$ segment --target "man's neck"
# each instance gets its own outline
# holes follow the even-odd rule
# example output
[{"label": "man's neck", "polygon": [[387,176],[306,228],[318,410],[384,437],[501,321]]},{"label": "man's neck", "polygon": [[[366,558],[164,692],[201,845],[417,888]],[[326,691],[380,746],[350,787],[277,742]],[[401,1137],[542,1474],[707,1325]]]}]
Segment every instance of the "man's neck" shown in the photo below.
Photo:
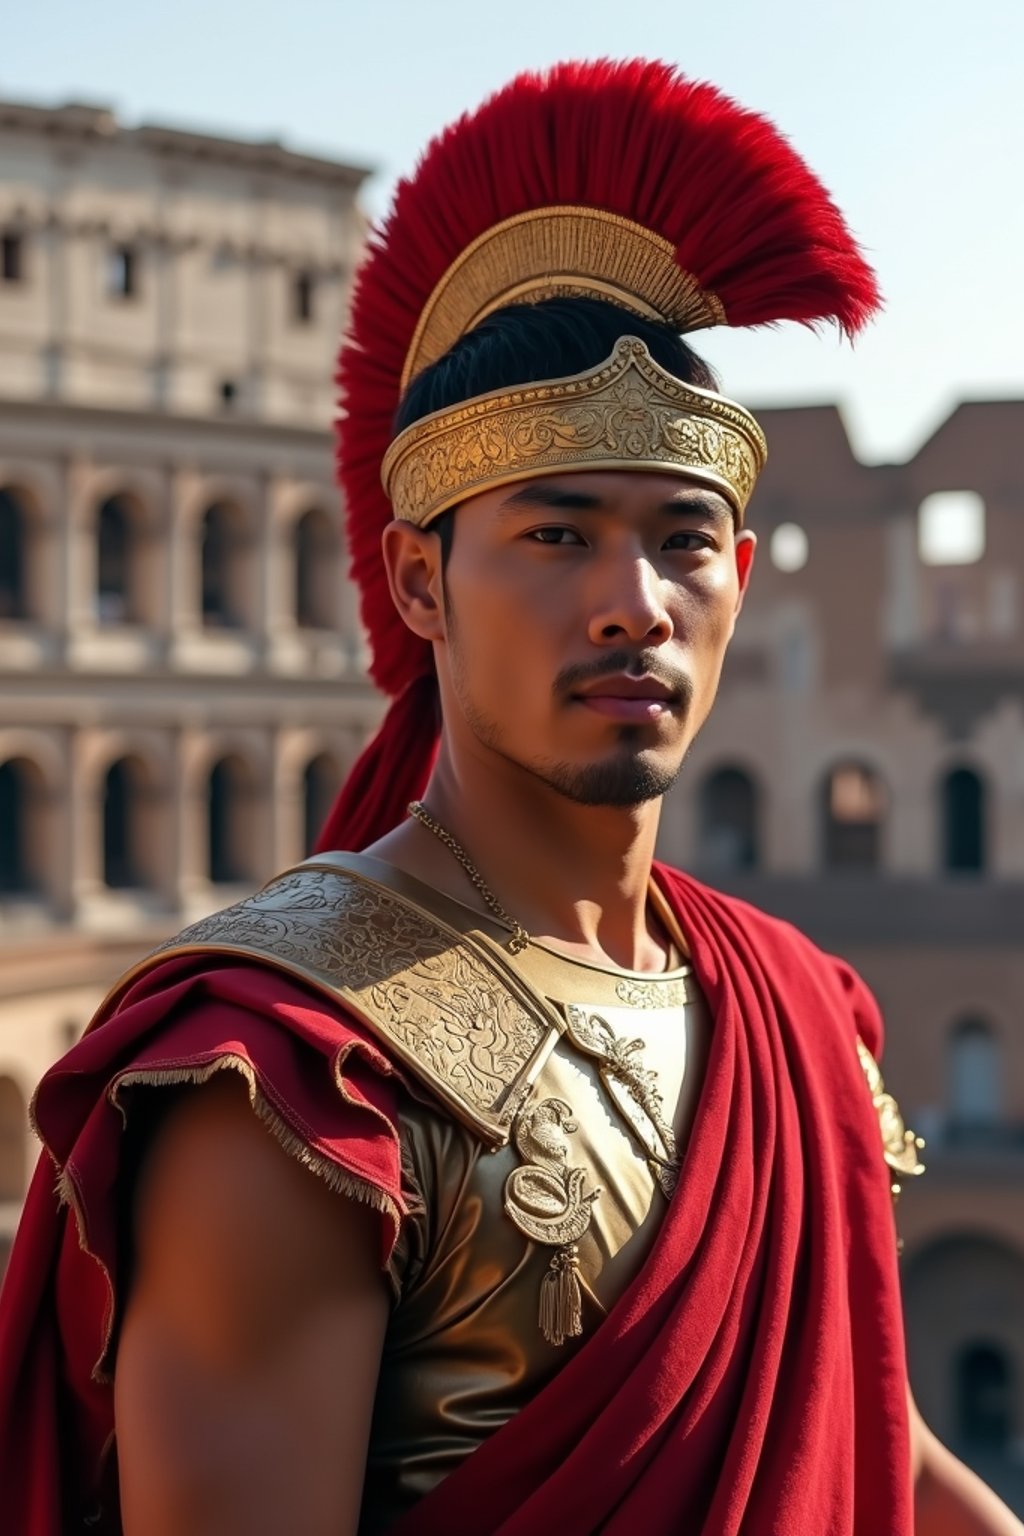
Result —
[{"label": "man's neck", "polygon": [[[569,954],[634,970],[664,969],[669,944],[648,904],[649,881],[660,812],[660,800],[629,808],[578,805],[532,774],[505,760],[472,765],[460,773],[443,747],[424,799],[431,813],[458,841],[494,896],[533,938],[554,943]],[[422,824],[410,819],[368,850],[456,899],[481,908],[485,903],[452,852]]]}]

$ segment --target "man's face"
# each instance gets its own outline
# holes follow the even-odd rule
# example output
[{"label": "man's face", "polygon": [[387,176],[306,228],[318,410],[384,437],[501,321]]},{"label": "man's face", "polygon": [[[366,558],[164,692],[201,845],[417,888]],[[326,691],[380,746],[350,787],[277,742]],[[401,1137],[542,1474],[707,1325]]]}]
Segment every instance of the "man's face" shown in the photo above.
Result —
[{"label": "man's face", "polygon": [[434,643],[447,729],[480,751],[496,753],[581,804],[632,806],[661,795],[673,784],[690,744],[710,710],[752,560],[754,538],[734,531],[733,511],[722,496],[671,474],[601,471],[520,482],[473,497],[457,509],[453,544],[444,577],[443,637]]}]

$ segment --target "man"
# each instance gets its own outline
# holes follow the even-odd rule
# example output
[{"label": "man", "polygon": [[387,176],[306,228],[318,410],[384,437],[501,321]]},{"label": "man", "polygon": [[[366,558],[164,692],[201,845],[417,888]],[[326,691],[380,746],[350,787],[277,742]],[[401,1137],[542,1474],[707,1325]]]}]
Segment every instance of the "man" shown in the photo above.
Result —
[{"label": "man", "polygon": [[122,1530],[129,1536],[519,1532],[909,1533],[931,1536],[1019,1531],[1019,1523],[924,1430],[907,1397],[890,1192],[891,1171],[918,1172],[917,1147],[877,1075],[881,1023],[860,980],[785,926],[652,861],[661,800],[710,708],[754,557],[745,511],[766,448],[754,419],[724,398],[679,333],[709,324],[833,318],[853,332],[878,303],[873,279],[825,192],[771,126],[660,65],[571,65],[517,81],[433,146],[367,256],[342,361],[341,479],[377,679],[396,703],[345,788],[315,859],[182,935],[123,979],[84,1039],[41,1085],[35,1118],[59,1172],[62,1213],[37,1175],[5,1302],[4,1497],[18,1531]]}]

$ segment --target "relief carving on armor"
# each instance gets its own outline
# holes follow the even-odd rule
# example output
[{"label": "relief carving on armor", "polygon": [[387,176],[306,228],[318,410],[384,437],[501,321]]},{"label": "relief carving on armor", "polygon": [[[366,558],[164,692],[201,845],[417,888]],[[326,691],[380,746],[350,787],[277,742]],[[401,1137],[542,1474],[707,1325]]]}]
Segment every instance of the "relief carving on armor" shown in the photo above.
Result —
[{"label": "relief carving on armor", "polygon": [[195,946],[240,948],[299,969],[347,999],[431,1079],[439,1080],[473,1110],[493,1116],[495,1106],[530,1061],[545,1035],[545,1027],[492,972],[481,957],[423,910],[348,873],[312,868],[289,872],[246,900],[188,928],[154,953]]},{"label": "relief carving on armor", "polygon": [[524,1165],[513,1170],[505,1181],[504,1209],[514,1224],[530,1240],[557,1247],[541,1286],[539,1321],[544,1336],[555,1346],[582,1332],[582,1307],[577,1244],[590,1225],[593,1202],[601,1195],[600,1186],[585,1192],[585,1169],[569,1166],[571,1148],[568,1137],[578,1129],[569,1104],[557,1098],[546,1098],[521,1110],[515,1121],[514,1140]]},{"label": "relief carving on armor", "polygon": [[[577,1047],[595,1060],[606,1086],[617,1083],[645,1116],[660,1143],[657,1148],[646,1144],[651,1170],[667,1199],[671,1197],[678,1183],[679,1159],[675,1134],[665,1115],[663,1099],[658,1087],[656,1073],[645,1066],[640,1053],[647,1047],[642,1039],[627,1040],[617,1035],[601,1015],[570,1004],[566,1011],[570,1038]],[[631,1115],[626,1115],[630,1127],[639,1134],[640,1128]]]}]

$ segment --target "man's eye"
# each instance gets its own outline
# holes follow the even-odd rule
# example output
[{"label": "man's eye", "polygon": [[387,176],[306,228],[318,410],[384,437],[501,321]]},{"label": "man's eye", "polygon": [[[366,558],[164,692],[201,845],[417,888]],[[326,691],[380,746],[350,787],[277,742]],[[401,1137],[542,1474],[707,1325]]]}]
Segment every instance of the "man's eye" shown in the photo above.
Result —
[{"label": "man's eye", "polygon": [[696,552],[710,547],[710,541],[705,534],[693,532],[681,532],[670,537],[666,542],[666,548],[688,552]]},{"label": "man's eye", "polygon": [[527,537],[536,542],[549,545],[561,545],[582,544],[583,540],[576,530],[563,526],[547,526],[531,530]]}]

